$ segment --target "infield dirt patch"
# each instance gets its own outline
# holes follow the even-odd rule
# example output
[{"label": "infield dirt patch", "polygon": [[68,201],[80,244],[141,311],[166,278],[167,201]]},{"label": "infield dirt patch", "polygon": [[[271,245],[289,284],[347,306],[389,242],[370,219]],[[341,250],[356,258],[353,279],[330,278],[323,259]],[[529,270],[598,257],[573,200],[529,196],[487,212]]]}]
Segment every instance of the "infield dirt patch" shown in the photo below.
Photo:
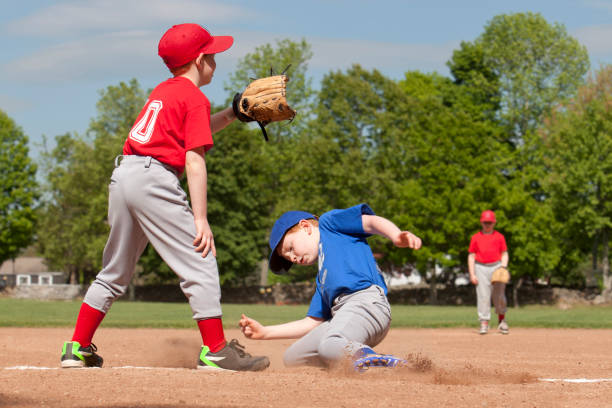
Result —
[{"label": "infield dirt patch", "polygon": [[410,362],[409,367],[398,369],[373,369],[362,375],[343,369],[328,370],[306,367],[289,369],[282,366],[282,354],[292,341],[252,341],[242,338],[238,330],[226,330],[228,338],[237,337],[252,354],[270,355],[272,365],[265,372],[253,373],[202,372],[195,369],[200,343],[198,330],[132,329],[109,329],[101,327],[94,340],[106,362],[103,369],[58,369],[61,344],[73,334],[70,328],[52,329],[0,328],[0,407],[284,407],[339,407],[406,406],[427,407],[437,406],[462,407],[612,407],[612,382],[579,383],[545,382],[540,379],[612,379],[612,330],[554,329],[512,329],[507,337],[494,332],[480,337],[475,329],[393,329],[377,350],[406,357]]}]

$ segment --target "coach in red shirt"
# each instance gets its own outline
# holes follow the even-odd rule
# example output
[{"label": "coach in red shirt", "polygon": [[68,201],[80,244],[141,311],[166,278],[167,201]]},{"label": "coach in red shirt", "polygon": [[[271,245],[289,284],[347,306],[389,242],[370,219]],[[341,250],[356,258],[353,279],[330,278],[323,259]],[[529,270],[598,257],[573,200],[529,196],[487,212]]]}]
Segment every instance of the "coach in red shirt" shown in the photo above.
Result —
[{"label": "coach in red shirt", "polygon": [[508,253],[505,238],[500,232],[494,230],[496,220],[494,211],[486,210],[481,215],[480,221],[483,229],[472,236],[469,248],[468,267],[471,282],[476,286],[478,315],[480,322],[480,335],[488,332],[491,310],[491,297],[499,320],[498,330],[503,334],[507,334],[509,329],[505,317],[507,306],[505,294],[505,284],[497,282],[492,285],[491,278],[494,270],[501,266],[508,267]]}]

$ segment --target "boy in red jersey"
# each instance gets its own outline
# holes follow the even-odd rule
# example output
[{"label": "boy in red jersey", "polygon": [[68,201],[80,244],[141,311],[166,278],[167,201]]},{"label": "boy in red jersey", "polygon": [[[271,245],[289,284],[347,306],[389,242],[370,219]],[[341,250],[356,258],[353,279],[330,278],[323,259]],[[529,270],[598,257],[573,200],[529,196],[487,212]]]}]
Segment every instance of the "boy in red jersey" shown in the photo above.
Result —
[{"label": "boy in red jersey", "polygon": [[[103,255],[103,267],[88,290],[80,310],[72,340],[64,343],[61,360],[61,367],[101,367],[103,361],[91,341],[96,330],[115,299],[124,294],[132,277],[137,261],[149,242],[179,277],[181,287],[188,300],[201,334],[203,343],[198,362],[198,369],[245,371],[264,370],[269,364],[268,357],[251,357],[236,340],[226,343],[221,320],[220,289],[214,240],[207,218],[207,179],[205,154],[213,145],[212,134],[226,127],[236,118],[231,107],[212,115],[210,103],[199,88],[211,82],[216,67],[215,54],[229,49],[234,42],[231,36],[213,36],[198,24],[180,24],[172,27],[162,37],[158,46],[158,53],[174,76],[158,85],[151,93],[128,136],[122,154],[115,159],[115,168],[110,180],[108,221],[111,229]],[[178,180],[186,172],[191,201],[191,208]]]},{"label": "boy in red jersey", "polygon": [[507,267],[509,258],[505,239],[503,235],[494,229],[496,221],[494,211],[486,210],[481,215],[480,221],[483,229],[472,236],[469,248],[468,267],[471,282],[476,285],[478,317],[480,321],[480,334],[487,334],[489,325],[491,302],[492,298],[499,321],[498,330],[503,334],[508,334],[509,330],[505,317],[507,306],[505,294],[505,284],[498,282],[491,284],[491,278],[494,270],[500,267]]}]

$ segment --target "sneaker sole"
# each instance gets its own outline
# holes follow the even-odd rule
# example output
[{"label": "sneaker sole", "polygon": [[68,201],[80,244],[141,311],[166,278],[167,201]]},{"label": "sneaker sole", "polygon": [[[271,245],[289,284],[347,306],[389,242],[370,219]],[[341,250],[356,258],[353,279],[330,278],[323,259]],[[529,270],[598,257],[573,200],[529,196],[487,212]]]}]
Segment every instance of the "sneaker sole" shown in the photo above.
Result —
[{"label": "sneaker sole", "polygon": [[71,360],[64,360],[62,361],[61,362],[61,367],[64,368],[81,368],[85,367],[85,363],[83,361]]},{"label": "sneaker sole", "polygon": [[198,365],[197,368],[197,370],[207,371],[218,372],[237,372],[236,370],[232,370],[219,367],[208,366],[204,365]]}]

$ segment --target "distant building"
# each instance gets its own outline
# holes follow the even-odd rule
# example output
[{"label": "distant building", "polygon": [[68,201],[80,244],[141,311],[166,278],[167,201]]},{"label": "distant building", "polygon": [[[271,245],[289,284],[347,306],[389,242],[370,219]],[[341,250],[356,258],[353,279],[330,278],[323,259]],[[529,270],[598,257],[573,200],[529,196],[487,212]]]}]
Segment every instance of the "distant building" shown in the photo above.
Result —
[{"label": "distant building", "polygon": [[0,288],[7,287],[34,285],[48,285],[61,284],[65,283],[65,274],[61,272],[51,272],[45,263],[43,258],[37,257],[20,257],[13,260],[6,261],[0,265]]}]

